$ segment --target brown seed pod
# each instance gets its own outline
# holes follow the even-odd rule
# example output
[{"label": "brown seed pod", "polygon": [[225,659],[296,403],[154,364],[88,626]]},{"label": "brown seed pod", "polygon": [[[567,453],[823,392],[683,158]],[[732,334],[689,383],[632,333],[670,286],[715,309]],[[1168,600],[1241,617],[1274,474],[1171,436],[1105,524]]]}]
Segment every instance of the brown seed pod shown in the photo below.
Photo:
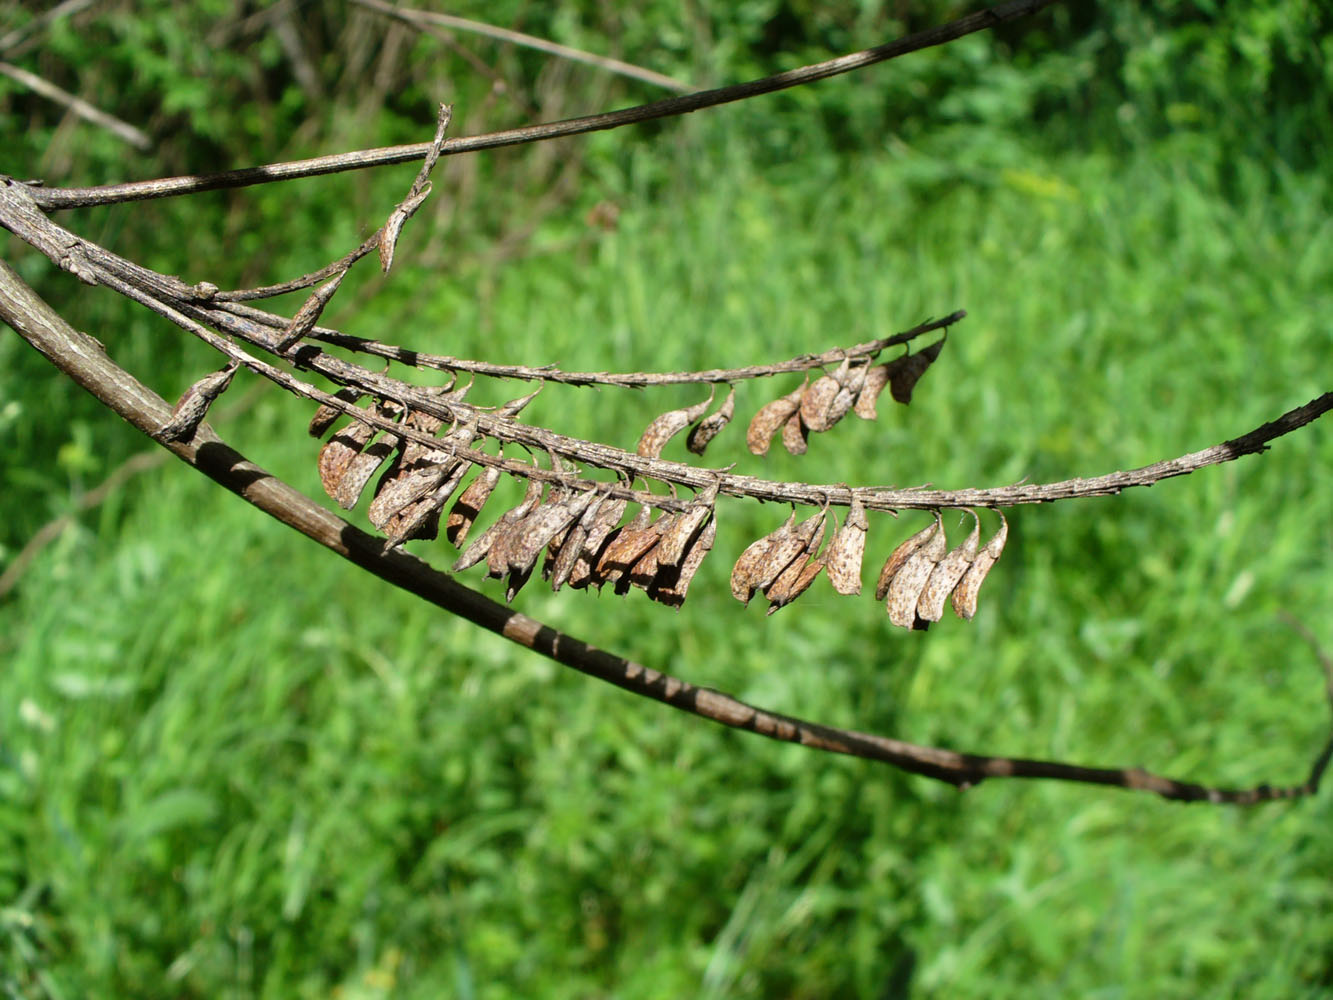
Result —
[{"label": "brown seed pod", "polygon": [[[800,409],[801,422],[812,432],[820,433],[828,431],[846,413],[851,401],[851,395],[843,388],[850,371],[850,362],[845,359],[834,374],[821,376],[810,385],[801,398]],[[841,396],[845,396],[846,403],[838,413],[835,405]]]},{"label": "brown seed pod", "polygon": [[703,455],[709,443],[733,419],[735,408],[735,386],[729,386],[728,396],[719,409],[699,422],[691,431],[688,437],[686,447],[691,453]]},{"label": "brown seed pod", "polygon": [[336,498],[338,486],[355,456],[364,448],[377,431],[371,424],[355,421],[335,434],[321,449],[318,460],[318,469],[322,485],[330,498]]},{"label": "brown seed pod", "polygon": [[770,548],[789,534],[795,523],[794,512],[782,527],[752,543],[740,556],[734,566],[730,580],[730,588],[734,597],[747,605],[757,587],[758,572]]},{"label": "brown seed pod", "polygon": [[835,534],[826,553],[826,557],[829,581],[837,592],[844,595],[855,595],[861,592],[861,572],[868,521],[864,508],[859,499],[854,497],[846,518],[842,526]]},{"label": "brown seed pod", "polygon": [[939,355],[945,341],[943,338],[915,354],[905,355],[889,365],[889,384],[892,397],[898,402],[904,404],[910,403],[913,389],[920,378]]},{"label": "brown seed pod", "polygon": [[411,539],[434,539],[438,534],[440,512],[461,483],[470,469],[470,463],[461,460],[454,462],[445,478],[425,495],[401,508],[388,517],[382,527],[391,544],[396,545]]},{"label": "brown seed pod", "polygon": [[877,419],[877,399],[889,381],[889,364],[872,365],[865,370],[862,384],[856,398],[853,409],[856,414],[863,419],[872,420]]},{"label": "brown seed pod", "polygon": [[587,533],[582,552],[595,564],[603,549],[608,538],[615,529],[628,505],[628,500],[621,498],[604,498],[600,505],[590,509],[585,517]]},{"label": "brown seed pod", "polygon": [[497,578],[503,576],[508,572],[510,547],[515,543],[521,523],[540,503],[544,485],[540,480],[529,479],[524,497],[518,505],[500,517],[499,523],[504,526],[494,539],[486,555],[489,576]]},{"label": "brown seed pod", "polygon": [[783,427],[791,416],[798,412],[804,390],[804,386],[767,404],[756,413],[747,430],[747,447],[755,456],[764,456],[769,449],[772,437],[779,429]]},{"label": "brown seed pod", "polygon": [[659,572],[660,534],[657,541],[635,562],[621,582],[647,590],[654,582]]},{"label": "brown seed pod", "polygon": [[234,360],[221,370],[205,376],[188,387],[178,400],[167,423],[153,435],[158,440],[164,442],[191,441],[212,403],[228,388],[240,364]]},{"label": "brown seed pod", "polygon": [[1008,525],[1002,514],[997,511],[1001,519],[1001,525],[997,532],[977,554],[953,592],[952,603],[955,613],[960,617],[969,620],[975,615],[979,590],[990,570],[1003,551],[1007,539]]},{"label": "brown seed pod", "polygon": [[771,603],[765,615],[771,615],[796,599],[808,589],[826,565],[825,557],[810,558],[809,556],[802,556],[792,563],[779,577],[765,595]]},{"label": "brown seed pod", "polygon": [[945,602],[975,558],[978,549],[979,535],[979,519],[964,542],[949,552],[935,567],[921,592],[917,607],[917,615],[923,620],[933,622],[941,620]]},{"label": "brown seed pod", "polygon": [[481,473],[461,494],[451,510],[446,521],[446,539],[457,548],[461,548],[472,525],[503,475],[498,467],[490,466],[484,468]]},{"label": "brown seed pod", "polygon": [[947,554],[947,540],[942,526],[937,519],[937,531],[908,558],[892,579],[888,589],[886,606],[890,620],[895,625],[909,629],[916,627],[918,622],[916,611],[921,592],[938,562]]},{"label": "brown seed pod", "polygon": [[676,434],[703,416],[711,406],[715,394],[711,390],[709,398],[703,402],[690,407],[669,411],[654,419],[643,433],[637,445],[637,455],[650,458],[658,458],[667,442]]},{"label": "brown seed pod", "polygon": [[608,540],[595,566],[594,577],[603,582],[615,582],[659,541],[661,528],[650,522],[651,510],[644,506],[634,520],[617,530]]},{"label": "brown seed pod", "polygon": [[892,579],[911,556],[935,534],[939,527],[938,521],[933,521],[928,527],[911,536],[897,547],[883,566],[879,575],[874,595],[876,601],[884,600],[887,596]]},{"label": "brown seed pod", "polygon": [[314,290],[293,317],[275,348],[275,353],[284,353],[311,332],[327,304],[337,291],[349,268],[344,268]]},{"label": "brown seed pod", "polygon": [[658,558],[660,565],[670,568],[678,565],[688,548],[690,543],[713,513],[718,490],[715,485],[705,493],[663,533]]},{"label": "brown seed pod", "polygon": [[715,517],[708,521],[690,545],[685,555],[677,567],[661,567],[656,578],[648,589],[648,596],[654,601],[678,608],[683,604],[692,580],[714,543],[716,536],[717,522]]},{"label": "brown seed pod", "polygon": [[554,558],[549,575],[553,592],[558,592],[570,576],[582,553],[583,544],[588,534],[581,521],[571,527]]},{"label": "brown seed pod", "polygon": [[[409,441],[400,461],[389,476],[378,485],[375,497],[368,509],[367,515],[372,524],[388,533],[391,520],[398,518],[398,528],[407,523],[421,523],[421,514],[440,508],[461,482],[462,476],[470,466],[466,461],[454,456],[469,446],[477,434],[475,423],[455,427],[440,442],[449,449],[432,449]],[[419,503],[425,504],[418,511],[408,512],[406,508]],[[449,492],[441,496],[438,491],[445,485],[450,485]],[[429,501],[433,494],[435,502]]]},{"label": "brown seed pod", "polygon": [[[344,411],[329,404],[321,403],[312,418],[308,427],[308,432],[311,437],[318,438],[323,436]],[[361,398],[361,394],[348,388],[343,388],[333,395],[337,398],[353,404]]]},{"label": "brown seed pod", "polygon": [[508,551],[508,568],[510,573],[531,571],[539,554],[559,532],[563,531],[571,522],[580,517],[595,497],[594,493],[588,492],[576,498],[546,503],[537,508],[520,522],[518,532]]},{"label": "brown seed pod", "polygon": [[794,527],[771,545],[754,573],[756,588],[767,593],[785,571],[808,555],[816,552],[822,542],[826,512],[822,510]]},{"label": "brown seed pod", "polygon": [[356,505],[370,479],[375,473],[401,445],[401,439],[390,436],[383,436],[377,440],[352,458],[332,498],[345,510],[350,510]]},{"label": "brown seed pod", "polygon": [[783,425],[782,432],[782,442],[787,451],[793,455],[804,455],[808,449],[807,441],[808,431],[802,421],[799,411],[792,414]]}]

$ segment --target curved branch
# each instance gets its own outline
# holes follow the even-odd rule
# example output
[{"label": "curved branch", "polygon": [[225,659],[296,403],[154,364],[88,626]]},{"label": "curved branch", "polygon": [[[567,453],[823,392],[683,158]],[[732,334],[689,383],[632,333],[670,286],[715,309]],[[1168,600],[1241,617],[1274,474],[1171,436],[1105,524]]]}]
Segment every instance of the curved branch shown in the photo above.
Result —
[{"label": "curved branch", "polygon": [[[447,141],[441,155],[452,155],[575,135],[677,116],[818,81],[934,46],[1040,11],[1057,0],[1013,0],[883,45],[756,80],[659,101],[622,110]],[[201,176],[194,175],[82,188],[40,188],[33,191],[39,205],[48,210],[104,205],[218,190],[408,162],[425,158],[432,144],[418,143],[266,165]]]},{"label": "curved branch", "polygon": [[[947,328],[967,317],[966,311],[959,309],[942,318],[928,320],[900,333],[843,348],[834,348],[816,355],[803,355],[781,362],[724,369],[671,372],[614,372],[565,371],[553,366],[506,365],[433,354],[351,335],[327,328],[316,326],[305,338],[411,366],[455,373],[460,372],[489,377],[584,386],[602,385],[636,389],[667,385],[730,383],[785,374],[808,372],[849,360],[870,359],[889,347],[905,344],[927,333]],[[274,329],[286,329],[290,321],[272,313],[228,301],[221,309]],[[336,272],[337,263],[325,269],[326,277]]]},{"label": "curved branch", "polygon": [[[1041,778],[1149,791],[1172,800],[1244,804],[1314,795],[1333,752],[1333,740],[1319,753],[1305,782],[1287,787],[1217,788],[1157,775],[1138,768],[1096,768],[1060,762],[963,753],[815,723],[757,708],[720,691],[695,685],[602,650],[484,597],[401,550],[386,550],[381,540],[356,528],[244,458],[205,424],[190,442],[165,444],[176,456],[267,513],[363,569],[450,612],[573,669],[680,710],[726,726],[823,751],[861,757],[967,789],[988,778]],[[170,405],[111,361],[94,339],[71,328],[5,264],[0,261],[0,316],[65,374],[150,437],[170,416]]]}]

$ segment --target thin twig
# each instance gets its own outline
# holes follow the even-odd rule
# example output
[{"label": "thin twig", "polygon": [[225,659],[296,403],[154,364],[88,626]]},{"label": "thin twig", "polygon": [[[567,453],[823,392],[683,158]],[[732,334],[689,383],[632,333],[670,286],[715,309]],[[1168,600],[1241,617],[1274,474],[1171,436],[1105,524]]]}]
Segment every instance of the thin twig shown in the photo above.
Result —
[{"label": "thin twig", "polygon": [[[829,78],[950,41],[1037,12],[1057,0],[1012,0],[945,24],[872,48],[757,80],[663,100],[623,110],[451,140],[444,144],[442,155],[459,154],[605,130],[688,113]],[[42,188],[33,190],[39,204],[48,210],[120,203],[252,185],[407,162],[424,158],[431,149],[431,143],[417,143],[233,170],[210,175],[193,175],[82,188]]]},{"label": "thin twig", "polygon": [[[508,365],[432,354],[401,346],[361,338],[318,326],[311,331],[308,339],[421,368],[499,378],[587,386],[601,385],[631,388],[693,384],[723,384],[787,374],[801,374],[834,365],[848,359],[855,361],[872,358],[886,349],[907,343],[927,333],[948,328],[966,318],[966,310],[957,310],[942,318],[924,321],[908,330],[864,343],[831,349],[816,355],[803,355],[781,362],[724,369],[672,372],[611,372],[565,371],[553,366]],[[284,324],[283,318],[257,309],[228,305],[223,307],[228,311],[276,329]]]},{"label": "thin twig", "polygon": [[76,115],[107,130],[117,137],[141,150],[151,149],[152,141],[147,134],[118,118],[97,108],[85,100],[26,70],[7,62],[0,61],[0,73],[27,87],[39,95],[63,105]]},{"label": "thin twig", "polygon": [[[1040,778],[1149,791],[1170,800],[1246,804],[1315,795],[1333,749],[1321,752],[1304,783],[1286,787],[1218,788],[1161,776],[1136,768],[1097,768],[1052,761],[962,753],[824,725],[763,710],[714,689],[700,687],[597,648],[482,596],[402,550],[385,550],[381,540],[353,526],[247,460],[204,423],[191,441],[164,445],[178,457],[265,512],[365,570],[456,615],[571,668],[682,711],[734,728],[823,751],[865,758],[967,789],[989,778]],[[108,359],[94,339],[73,329],[26,285],[9,266],[0,261],[0,316],[65,374],[144,433],[151,434],[170,417],[170,405]]]},{"label": "thin twig", "polygon": [[682,93],[690,92],[692,86],[651,70],[612,58],[598,55],[516,31],[452,15],[395,6],[378,0],[352,0],[359,6],[400,20],[419,29],[426,25],[435,25],[453,30],[479,34],[504,42],[541,51],[565,59],[593,66],[620,75]]}]

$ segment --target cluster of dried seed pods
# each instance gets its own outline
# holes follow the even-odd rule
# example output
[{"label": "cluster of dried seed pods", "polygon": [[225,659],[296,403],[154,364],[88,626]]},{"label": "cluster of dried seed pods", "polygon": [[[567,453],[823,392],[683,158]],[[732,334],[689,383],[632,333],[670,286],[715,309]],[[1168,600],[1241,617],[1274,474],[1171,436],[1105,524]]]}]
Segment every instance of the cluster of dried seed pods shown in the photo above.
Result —
[{"label": "cluster of dried seed pods", "polygon": [[973,511],[974,526],[966,541],[949,550],[942,519],[937,511],[935,519],[928,527],[911,536],[894,550],[882,568],[876,585],[875,598],[884,602],[892,624],[909,629],[924,629],[942,617],[945,600],[951,597],[953,609],[959,617],[970,619],[974,616],[979,588],[1003,550],[1009,527],[1001,514],[1001,527],[984,547],[979,548],[980,522]]},{"label": "cluster of dried seed pods", "polygon": [[[921,630],[942,617],[944,604],[951,595],[955,613],[968,620],[975,614],[978,589],[1003,549],[1007,536],[1007,524],[1001,515],[1001,527],[984,547],[979,548],[979,520],[973,511],[974,529],[966,540],[950,551],[939,512],[931,524],[902,543],[883,565],[875,588],[875,600],[884,600],[893,625]],[[861,592],[861,572],[868,521],[862,503],[854,498],[844,521],[823,552],[819,551],[828,519],[827,509],[798,524],[794,514],[780,528],[751,544],[734,564],[730,587],[735,598],[747,604],[758,591],[770,601],[769,615],[801,595],[825,569],[832,586],[840,594],[853,595]]]},{"label": "cluster of dried seed pods", "polygon": [[[366,421],[354,420],[335,433],[320,451],[318,465],[321,482],[327,494],[346,510],[355,507],[377,471],[389,465],[376,484],[367,518],[388,536],[390,544],[399,544],[415,538],[431,539],[438,535],[440,514],[474,464],[463,455],[479,436],[475,425],[459,423],[447,430],[436,448],[383,431]],[[418,411],[405,412],[399,403],[379,400],[364,409],[379,418],[400,421],[403,428],[434,436],[444,426],[440,418]],[[340,416],[334,406],[321,406],[310,423],[311,435],[322,436]],[[500,407],[499,413],[514,417],[536,394],[531,394]],[[468,389],[441,392],[441,400],[462,401]]]},{"label": "cluster of dried seed pods", "polygon": [[780,432],[784,447],[793,455],[806,452],[809,432],[827,432],[850,411],[867,420],[876,419],[878,397],[887,385],[895,401],[909,403],[915,385],[940,352],[944,343],[942,339],[919,352],[905,355],[884,364],[853,364],[847,359],[831,374],[825,374],[762,407],[751,421],[747,434],[747,446],[753,454],[762,456],[767,453],[774,435]]},{"label": "cluster of dried seed pods", "polygon": [[[684,601],[693,578],[713,544],[716,534],[715,489],[701,495],[686,511],[653,517],[652,510],[644,506],[628,523],[620,524],[628,503],[598,490],[571,492],[557,486],[543,501],[541,484],[532,480],[522,503],[504,514],[466,549],[454,565],[456,573],[485,560],[490,577],[507,577],[506,596],[510,600],[532,575],[541,551],[546,550],[541,573],[556,592],[566,585],[576,589],[612,585],[616,593],[624,594],[633,586],[644,590],[651,599],[678,608]],[[470,524],[480,507],[469,493],[487,477],[487,469],[456,503],[448,523],[453,524],[456,511],[462,524]],[[480,501],[490,494],[488,484]]]}]

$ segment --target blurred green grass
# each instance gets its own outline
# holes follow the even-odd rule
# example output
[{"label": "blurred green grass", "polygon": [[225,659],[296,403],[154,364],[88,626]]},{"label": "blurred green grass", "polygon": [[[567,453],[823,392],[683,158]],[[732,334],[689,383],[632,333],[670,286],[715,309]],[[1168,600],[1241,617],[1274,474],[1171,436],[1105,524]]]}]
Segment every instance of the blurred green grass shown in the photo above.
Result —
[{"label": "blurred green grass", "polygon": [[[170,466],[144,475],[47,549],[0,612],[0,980],[13,996],[668,997],[1326,996],[1333,988],[1333,896],[1328,797],[1249,810],[1188,807],[1103,789],[995,781],[968,792],[723,730],[573,675],[359,575],[181,467]],[[522,250],[504,258],[449,251],[462,207],[449,205],[409,226],[392,279],[358,276],[333,318],[346,328],[440,352],[574,368],[660,369],[749,363],[869,339],[964,306],[969,312],[911,404],[815,438],[805,458],[748,456],[734,427],[715,442],[708,460],[775,477],[960,487],[1099,474],[1204,447],[1243,432],[1326,389],[1333,241],[1328,180],[1251,161],[1226,162],[1199,136],[1184,132],[1121,154],[1043,151],[1017,140],[958,171],[955,139],[784,159],[779,132],[750,135],[757,111],[725,108],[638,145],[592,150],[599,172],[573,205],[541,215]],[[1260,456],[1117,497],[1011,511],[1011,544],[983,592],[978,619],[902,635],[869,599],[836,598],[823,583],[771,620],[727,595],[729,561],[785,512],[735,503],[722,507],[719,543],[680,614],[630,597],[522,592],[516,607],[607,648],[787,713],[960,749],[1130,765],[1221,784],[1300,781],[1329,727],[1314,655],[1277,617],[1286,610],[1330,644],[1331,439],[1323,421]],[[25,459],[6,468],[7,515],[34,526],[94,480],[100,457],[142,445],[88,409],[13,336],[0,338],[4,446]],[[560,430],[631,445],[644,423],[698,390],[646,394],[548,388],[529,413]],[[172,396],[212,362],[159,326],[140,317],[117,329],[71,281],[59,286],[113,354]],[[316,444],[300,433],[309,410],[272,394],[220,430],[252,458],[314,495]],[[312,180],[304,196],[324,205],[362,184],[391,206],[401,182]],[[874,518],[868,562],[924,520]],[[585,206],[605,198],[621,208],[613,233],[584,224]],[[747,417],[786,382],[742,388],[737,412]],[[272,250],[281,263],[324,252],[310,245]],[[452,556],[436,544],[415,547],[439,566]],[[166,244],[152,263],[182,271]]]}]

